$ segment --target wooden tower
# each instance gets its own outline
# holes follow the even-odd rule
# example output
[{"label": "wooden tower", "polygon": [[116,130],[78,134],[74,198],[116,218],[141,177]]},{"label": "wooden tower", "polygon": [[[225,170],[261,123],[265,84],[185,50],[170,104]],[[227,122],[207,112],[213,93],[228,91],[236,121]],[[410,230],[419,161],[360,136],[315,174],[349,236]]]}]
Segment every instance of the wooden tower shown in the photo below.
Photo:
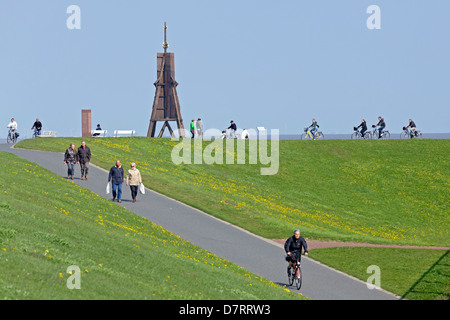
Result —
[{"label": "wooden tower", "polygon": [[176,89],[178,84],[175,80],[175,74],[174,53],[168,53],[167,50],[169,46],[167,42],[167,27],[165,22],[164,27],[164,44],[163,42],[164,53],[157,53],[157,79],[154,84],[156,88],[149,128],[148,129],[147,137],[155,137],[156,123],[159,122],[164,122],[158,137],[161,138],[166,128],[167,127],[172,137],[175,135],[168,121],[175,121],[179,130],[180,137],[184,138],[184,128],[180,110],[180,105]]}]

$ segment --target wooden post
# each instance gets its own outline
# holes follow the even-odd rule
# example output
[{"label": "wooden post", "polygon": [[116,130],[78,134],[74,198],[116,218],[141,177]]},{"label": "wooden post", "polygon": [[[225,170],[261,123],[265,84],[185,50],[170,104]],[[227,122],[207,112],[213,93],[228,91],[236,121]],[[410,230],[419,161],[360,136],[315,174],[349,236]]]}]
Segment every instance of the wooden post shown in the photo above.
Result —
[{"label": "wooden post", "polygon": [[92,129],[91,120],[91,110],[89,109],[83,109],[82,112],[82,137],[90,137],[91,135],[91,127]]}]

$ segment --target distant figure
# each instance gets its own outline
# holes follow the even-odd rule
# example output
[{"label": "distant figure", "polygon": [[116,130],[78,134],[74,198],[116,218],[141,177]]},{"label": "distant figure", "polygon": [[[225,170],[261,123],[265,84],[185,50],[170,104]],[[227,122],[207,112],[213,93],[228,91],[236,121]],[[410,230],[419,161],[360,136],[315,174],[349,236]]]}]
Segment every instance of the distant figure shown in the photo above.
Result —
[{"label": "distant figure", "polygon": [[237,129],[237,127],[233,120],[230,121],[230,126],[226,129],[230,129],[231,130],[230,133],[230,138],[234,138],[235,137],[235,133]]},{"label": "distant figure", "polygon": [[312,124],[309,126],[311,135],[312,135],[313,139],[314,141],[316,137],[317,128],[319,128],[319,126],[315,118],[312,119]]},{"label": "distant figure", "polygon": [[202,138],[203,136],[203,126],[201,118],[198,118],[197,123],[196,121],[196,126],[198,138]]},{"label": "distant figure", "polygon": [[117,195],[117,201],[121,204],[122,186],[124,178],[124,172],[122,167],[121,166],[121,162],[117,159],[115,166],[113,166],[110,170],[108,178],[108,183],[112,183],[112,193],[113,197],[112,201],[115,201]]},{"label": "distant figure", "polygon": [[379,127],[378,130],[379,130],[378,139],[382,138],[383,135],[382,132],[386,126],[386,124],[384,120],[385,119],[380,116],[378,118],[379,121],[378,124],[373,126],[374,127]]},{"label": "distant figure", "polygon": [[241,134],[241,139],[248,139],[249,137],[248,130],[246,129],[244,129]]},{"label": "distant figure", "polygon": [[221,139],[226,139],[227,138],[226,131],[222,131]]},{"label": "distant figure", "polygon": [[363,119],[362,118],[361,123],[358,127],[355,128],[357,129],[361,128],[361,132],[360,130],[361,135],[361,139],[364,139],[364,136],[367,130],[367,125],[365,119]]},{"label": "distant figure", "polygon": [[[95,130],[102,130],[99,123],[98,125],[97,123],[97,126]],[[94,138],[95,136],[99,136],[101,134],[99,133],[95,133],[93,134]]]},{"label": "distant figure", "polygon": [[190,131],[192,135],[191,138],[194,138],[195,134],[195,121],[193,118],[190,124]]},{"label": "distant figure", "polygon": [[13,131],[13,132],[17,131],[18,126],[17,123],[14,118],[11,118],[11,122],[8,124],[7,128],[11,128],[9,129]]},{"label": "distant figure", "polygon": [[81,169],[81,179],[84,180],[84,179],[88,180],[89,162],[90,164],[91,153],[90,148],[86,145],[85,141],[82,141],[81,145],[78,149],[78,159]]},{"label": "distant figure", "polygon": [[142,182],[142,178],[140,172],[136,167],[136,165],[133,161],[131,164],[131,169],[128,170],[126,179],[126,183],[127,187],[129,185],[130,187],[133,203],[136,202],[136,198],[138,191],[139,186]]},{"label": "distant figure", "polygon": [[34,128],[34,132],[36,136],[40,136],[41,135],[42,125],[41,121],[37,118],[33,125],[31,129],[32,131]]},{"label": "distant figure", "polygon": [[64,164],[67,164],[68,170],[68,174],[67,179],[71,179],[73,180],[75,168],[75,166],[78,161],[78,154],[76,150],[75,149],[75,145],[73,142],[68,149],[66,151],[64,157]]},{"label": "distant figure", "polygon": [[411,119],[409,119],[409,123],[407,127],[405,128],[410,128],[410,138],[414,138],[412,137],[417,136],[416,127],[416,126],[415,122]]}]

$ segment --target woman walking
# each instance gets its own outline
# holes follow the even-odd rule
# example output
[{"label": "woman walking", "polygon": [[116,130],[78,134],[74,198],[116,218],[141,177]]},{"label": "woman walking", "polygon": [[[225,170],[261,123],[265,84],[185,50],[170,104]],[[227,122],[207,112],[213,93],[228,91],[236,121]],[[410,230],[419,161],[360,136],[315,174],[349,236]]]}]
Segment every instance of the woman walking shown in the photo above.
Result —
[{"label": "woman walking", "polygon": [[128,170],[126,179],[126,183],[127,187],[129,185],[130,187],[133,203],[136,202],[136,198],[138,191],[139,186],[142,182],[140,171],[136,168],[136,164],[134,163],[135,162],[131,163],[131,169]]},{"label": "woman walking", "polygon": [[75,144],[72,143],[68,149],[66,150],[64,158],[64,164],[67,164],[68,168],[68,174],[67,179],[72,179],[73,181],[75,165],[78,161],[78,154],[76,150],[75,149]]}]

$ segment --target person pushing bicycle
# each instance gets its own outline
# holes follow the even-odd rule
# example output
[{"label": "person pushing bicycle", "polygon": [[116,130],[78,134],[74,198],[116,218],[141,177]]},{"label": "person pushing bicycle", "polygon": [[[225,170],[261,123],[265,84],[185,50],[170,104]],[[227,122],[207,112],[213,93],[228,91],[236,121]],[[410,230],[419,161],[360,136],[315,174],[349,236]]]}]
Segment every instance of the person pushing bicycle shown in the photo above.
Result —
[{"label": "person pushing bicycle", "polygon": [[308,255],[308,252],[306,240],[302,237],[300,235],[300,230],[296,229],[294,232],[293,236],[292,236],[286,240],[284,247],[287,256],[286,257],[286,261],[290,263],[287,269],[288,276],[290,276],[291,269],[292,265],[296,260],[298,257],[301,261],[301,257],[302,249],[304,249],[305,255]]}]

